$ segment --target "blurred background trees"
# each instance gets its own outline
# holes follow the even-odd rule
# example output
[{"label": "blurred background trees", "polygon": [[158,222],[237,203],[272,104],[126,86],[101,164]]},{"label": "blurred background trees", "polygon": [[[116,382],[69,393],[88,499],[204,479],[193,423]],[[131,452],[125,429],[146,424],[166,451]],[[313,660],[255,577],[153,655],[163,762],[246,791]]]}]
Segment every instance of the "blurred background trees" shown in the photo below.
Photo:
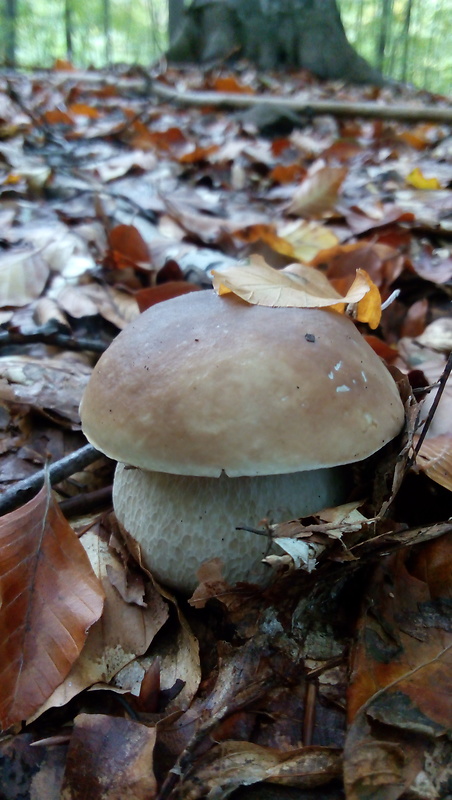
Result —
[{"label": "blurred background trees", "polygon": [[[113,63],[140,63],[147,66],[165,52],[170,37],[175,36],[185,0],[64,0],[2,0],[0,8],[0,63],[5,66],[16,66],[22,68],[50,67],[56,59],[69,59],[76,67],[101,66]],[[388,76],[439,92],[450,93],[452,86],[452,0],[337,0],[349,41],[361,55]]]}]

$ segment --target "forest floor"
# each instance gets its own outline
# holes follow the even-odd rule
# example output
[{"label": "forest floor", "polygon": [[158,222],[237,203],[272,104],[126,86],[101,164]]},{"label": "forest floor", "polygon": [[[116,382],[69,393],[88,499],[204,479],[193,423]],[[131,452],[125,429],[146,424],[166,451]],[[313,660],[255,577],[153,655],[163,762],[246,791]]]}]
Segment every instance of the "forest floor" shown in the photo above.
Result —
[{"label": "forest floor", "polygon": [[[52,71],[0,76],[0,489],[0,590],[0,729],[0,799],[67,800],[246,798],[441,800],[452,795],[451,723],[452,719],[452,387],[449,378],[452,344],[452,138],[447,99],[405,87],[371,88],[319,82],[307,73],[258,75],[246,64],[232,74],[227,68],[79,72],[62,63]],[[345,296],[360,268],[378,288],[384,307],[375,328],[357,321],[362,334],[393,371],[406,407],[406,426],[398,438],[354,473],[358,492],[351,503],[292,524],[290,541],[308,543],[309,559],[288,554],[273,563],[274,577],[267,587],[225,584],[215,563],[205,566],[202,581],[190,601],[158,587],[126,550],[110,504],[114,462],[90,452],[67,468],[64,459],[87,445],[80,426],[78,406],[96,360],[121,329],[152,304],[192,289],[211,287],[211,271],[250,261],[279,270],[297,261],[328,278],[333,291]],[[24,504],[27,483],[48,464],[63,462],[63,473]],[[313,104],[332,101],[350,106],[344,113],[324,114]],[[275,520],[270,534],[281,541],[288,520]],[[272,106],[252,103],[264,94],[275,99]],[[401,119],[400,107],[413,109],[413,119]],[[296,98],[301,106],[287,108],[286,98]],[[378,109],[366,117],[362,104]]]}]

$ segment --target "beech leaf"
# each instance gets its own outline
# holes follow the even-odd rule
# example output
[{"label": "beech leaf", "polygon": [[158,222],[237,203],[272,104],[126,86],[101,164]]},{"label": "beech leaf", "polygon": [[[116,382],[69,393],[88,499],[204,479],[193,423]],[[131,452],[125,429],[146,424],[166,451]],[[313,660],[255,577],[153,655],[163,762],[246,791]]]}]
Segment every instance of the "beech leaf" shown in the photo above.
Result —
[{"label": "beech leaf", "polygon": [[348,172],[347,167],[323,167],[305,179],[295,193],[287,210],[289,214],[304,217],[319,218],[333,214],[338,197],[338,191]]},{"label": "beech leaf", "polygon": [[0,525],[0,595],[2,603],[0,613],[0,727],[4,729],[30,716],[51,694],[64,679],[82,650],[88,630],[102,613],[104,595],[101,585],[92,570],[87,556],[75,533],[65,519],[54,500],[49,486],[45,485],[36,497],[27,504],[2,518]]},{"label": "beech leaf", "polygon": [[[369,322],[372,328],[378,325],[381,314],[381,305],[379,291],[365,271],[357,269],[355,278],[345,296],[341,296],[331,284],[324,274],[314,268],[301,264],[292,264],[281,270],[276,270],[266,263],[261,256],[253,256],[248,264],[222,267],[212,270],[213,287],[219,296],[232,292],[248,303],[272,307],[331,308],[343,313],[347,305],[356,304],[353,316],[361,322]],[[369,293],[369,299],[366,303],[362,301]]]}]

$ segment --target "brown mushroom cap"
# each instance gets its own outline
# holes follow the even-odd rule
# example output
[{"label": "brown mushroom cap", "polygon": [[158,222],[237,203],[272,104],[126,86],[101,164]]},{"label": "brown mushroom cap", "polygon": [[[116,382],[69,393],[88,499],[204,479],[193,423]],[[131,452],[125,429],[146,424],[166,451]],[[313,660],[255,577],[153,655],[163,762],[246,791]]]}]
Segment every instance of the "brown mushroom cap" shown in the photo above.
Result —
[{"label": "brown mushroom cap", "polygon": [[99,360],[87,387],[80,407],[83,429],[91,443],[114,459],[147,470],[184,475],[217,477],[223,472],[232,477],[279,474],[316,469],[358,461],[374,453],[399,432],[405,417],[397,389],[388,371],[348,318],[328,310],[251,306],[232,295],[220,297],[211,291],[183,295],[152,307],[122,331]]}]

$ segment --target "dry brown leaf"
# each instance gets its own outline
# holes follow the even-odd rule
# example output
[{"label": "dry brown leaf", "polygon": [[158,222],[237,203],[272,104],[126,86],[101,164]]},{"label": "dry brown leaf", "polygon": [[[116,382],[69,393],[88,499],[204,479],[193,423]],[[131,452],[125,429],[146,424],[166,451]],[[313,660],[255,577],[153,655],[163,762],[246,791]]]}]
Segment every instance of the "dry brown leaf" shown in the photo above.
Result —
[{"label": "dry brown leaf", "polygon": [[308,218],[321,218],[333,215],[338,198],[338,191],[348,172],[347,167],[324,167],[307,177],[296,191],[287,209],[287,213]]},{"label": "dry brown leaf", "polygon": [[24,404],[43,412],[48,416],[68,419],[73,427],[79,427],[79,415],[78,408],[85,387],[92,371],[85,356],[81,354],[67,352],[52,358],[35,358],[24,355],[13,355],[0,358],[0,399],[8,403],[17,403]]},{"label": "dry brown leaf", "polygon": [[203,757],[199,758],[188,779],[183,783],[182,790],[183,794],[177,795],[185,800],[198,800],[205,797],[229,796],[230,793],[241,786],[246,786],[263,781],[306,789],[324,785],[341,775],[341,755],[338,749],[323,747],[309,747],[280,751],[244,741],[225,741],[209,750]]},{"label": "dry brown leaf", "polygon": [[[371,327],[377,327],[381,314],[380,296],[378,290],[364,271],[357,269],[356,278],[345,296],[341,296],[322,273],[311,267],[300,264],[292,264],[282,270],[277,270],[268,265],[261,256],[253,256],[248,264],[218,268],[211,271],[213,278],[213,287],[220,296],[232,292],[248,303],[272,307],[331,308],[343,313],[346,305],[357,304],[354,317],[360,321],[369,323]],[[368,293],[369,297],[367,302],[363,300]]]},{"label": "dry brown leaf", "polygon": [[106,542],[92,530],[83,535],[80,541],[89,557],[94,572],[98,577],[105,594],[105,604],[102,618],[91,628],[81,654],[65,680],[39,709],[39,715],[49,708],[62,706],[80,692],[95,683],[108,683],[121,669],[147,650],[154,637],[168,618],[168,607],[157,592],[149,585],[145,596],[146,607],[125,601],[110,581],[107,572],[108,565],[114,569],[123,569],[120,559],[108,548]]},{"label": "dry brown leaf", "polygon": [[27,248],[13,249],[3,252],[0,256],[0,307],[20,307],[26,305],[39,296],[44,288],[50,272],[48,264],[44,260],[39,250]]},{"label": "dry brown leaf", "polygon": [[425,347],[448,354],[452,351],[452,317],[442,317],[437,319],[427,326],[423,333],[416,338],[416,342]]},{"label": "dry brown leaf", "polygon": [[60,800],[125,800],[150,800],[156,795],[157,785],[153,772],[153,755],[156,735],[155,729],[131,720],[99,714],[81,714],[74,720],[74,728],[68,752],[66,768]]},{"label": "dry brown leaf", "polygon": [[420,471],[424,472],[434,481],[452,492],[452,435],[445,434],[434,437],[425,439],[417,456],[417,466]]},{"label": "dry brown leaf", "polygon": [[0,532],[0,586],[2,601],[0,617],[0,724],[3,729],[30,716],[52,693],[65,678],[83,647],[88,630],[101,615],[104,597],[102,587],[92,570],[86,554],[77,537],[61,513],[47,484],[34,499],[24,506],[2,518]]}]

